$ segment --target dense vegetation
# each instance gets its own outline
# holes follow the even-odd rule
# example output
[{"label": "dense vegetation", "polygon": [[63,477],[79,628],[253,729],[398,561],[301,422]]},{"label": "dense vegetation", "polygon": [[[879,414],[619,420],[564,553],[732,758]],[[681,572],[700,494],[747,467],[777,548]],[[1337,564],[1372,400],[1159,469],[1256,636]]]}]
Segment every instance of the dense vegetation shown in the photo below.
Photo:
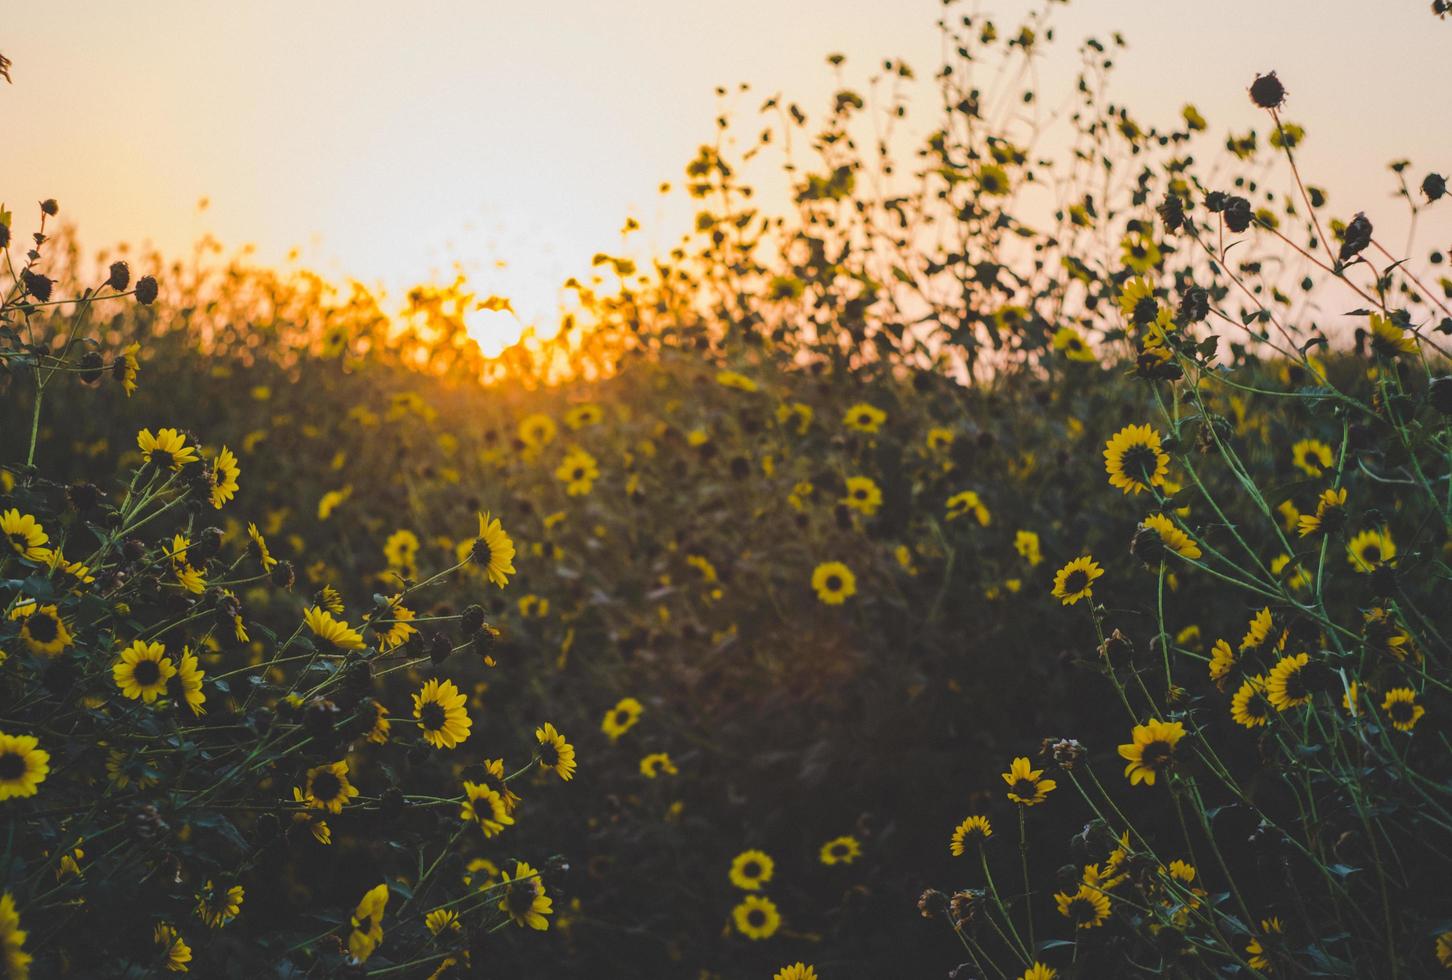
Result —
[{"label": "dense vegetation", "polygon": [[[366,290],[244,265],[81,254],[68,235],[47,238],[59,206],[0,218],[7,262],[0,272],[0,814],[4,815],[0,930],[7,976],[534,976],[809,977],[960,976],[1424,976],[1452,963],[1452,767],[1447,754],[1452,381],[1445,377],[1452,286],[1432,256],[1389,252],[1369,219],[1302,178],[1293,155],[1306,136],[1274,74],[1253,80],[1244,118],[1218,136],[1193,107],[1156,127],[1102,97],[1118,44],[1087,42],[1073,114],[1055,126],[1026,82],[1052,40],[1049,7],[1006,31],[977,16],[948,19],[941,121],[908,169],[891,158],[907,65],[887,61],[865,98],[846,85],[821,119],[774,98],[744,152],[729,120],[686,169],[698,233],[653,261],[601,254],[557,340],[529,339],[489,362],[467,337],[466,315],[506,304],[456,285],[415,289],[401,317]],[[797,211],[766,216],[740,176],[742,159],[783,144]],[[1443,179],[1398,162],[1391,171],[1406,208],[1440,219]]]}]

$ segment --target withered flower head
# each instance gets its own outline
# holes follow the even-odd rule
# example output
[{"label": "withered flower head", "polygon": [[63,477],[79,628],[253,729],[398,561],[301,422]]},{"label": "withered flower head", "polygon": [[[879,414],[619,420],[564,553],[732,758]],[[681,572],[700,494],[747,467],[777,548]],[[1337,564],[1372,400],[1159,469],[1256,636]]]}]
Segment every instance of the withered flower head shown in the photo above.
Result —
[{"label": "withered flower head", "polygon": [[1250,95],[1254,103],[1261,108],[1270,109],[1278,109],[1283,103],[1286,96],[1286,90],[1278,78],[1276,72],[1272,71],[1263,75],[1257,75],[1250,88]]}]

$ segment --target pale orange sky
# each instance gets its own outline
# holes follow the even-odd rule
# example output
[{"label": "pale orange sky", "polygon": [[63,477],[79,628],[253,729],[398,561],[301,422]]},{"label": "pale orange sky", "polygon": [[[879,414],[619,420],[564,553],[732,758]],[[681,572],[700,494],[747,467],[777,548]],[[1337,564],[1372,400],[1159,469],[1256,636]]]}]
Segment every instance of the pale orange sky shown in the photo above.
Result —
[{"label": "pale orange sky", "polygon": [[[89,247],[146,239],[175,255],[208,230],[232,247],[252,242],[269,263],[300,245],[308,266],[398,288],[463,263],[481,290],[512,295],[525,317],[548,319],[560,280],[586,270],[592,253],[615,248],[622,219],[633,214],[647,226],[640,247],[673,245],[693,210],[679,195],[663,205],[654,190],[663,179],[676,182],[697,144],[712,139],[716,84],[753,83],[742,133],[755,132],[755,107],[765,95],[781,91],[814,114],[837,86],[822,59],[831,50],[847,54],[847,81],[859,86],[884,57],[902,57],[925,79],[938,64],[940,0],[739,0],[724,5],[640,0],[613,3],[389,2],[378,0],[155,0],[126,4],[55,1],[6,5],[0,50],[14,60],[14,86],[0,85],[0,195],[28,232],[30,202],[54,195]],[[1129,39],[1112,92],[1145,123],[1168,122],[1188,100],[1209,117],[1215,137],[1265,123],[1244,92],[1257,71],[1276,69],[1291,91],[1286,116],[1311,134],[1300,157],[1308,179],[1331,189],[1335,214],[1363,209],[1395,228],[1402,220],[1384,164],[1394,155],[1412,158],[1415,173],[1452,169],[1446,94],[1452,90],[1452,23],[1435,20],[1424,0],[1080,0],[1054,14],[1060,38],[1041,68],[1046,92],[1058,96],[1071,84],[1079,38],[1120,29]],[[991,9],[1007,28],[1030,4],[1003,0],[947,8],[956,13]],[[917,116],[927,126],[934,97],[924,81]]]}]

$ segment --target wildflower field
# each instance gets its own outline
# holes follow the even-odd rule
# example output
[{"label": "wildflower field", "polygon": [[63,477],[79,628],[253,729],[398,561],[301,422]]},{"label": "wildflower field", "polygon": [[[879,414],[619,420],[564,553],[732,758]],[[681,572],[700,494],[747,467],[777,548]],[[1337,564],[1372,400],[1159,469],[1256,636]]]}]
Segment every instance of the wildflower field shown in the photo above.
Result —
[{"label": "wildflower field", "polygon": [[[511,307],[460,282],[413,289],[400,316],[366,287],[219,257],[83,252],[54,201],[0,209],[0,972],[15,977],[580,977],[775,978],[1431,977],[1452,968],[1452,543],[1452,273],[1444,179],[1423,163],[1393,161],[1381,199],[1345,201],[1297,164],[1317,120],[1295,118],[1295,78],[1253,77],[1236,119],[1141,119],[1103,94],[1122,40],[1057,41],[1042,11],[1001,23],[947,4],[941,106],[906,105],[894,92],[915,70],[895,60],[853,74],[824,108],[774,98],[727,118],[672,190],[696,199],[696,232],[665,256],[602,255],[575,280],[563,330],[486,359],[464,327],[470,311]],[[765,214],[739,174],[756,146],[792,145],[790,213]],[[911,114],[940,114],[927,141],[901,160],[867,133]],[[1024,66],[1043,56],[1083,60],[1072,92],[1037,93]],[[1041,146],[1035,106],[1069,100],[1063,144]],[[1394,218],[1421,231],[1408,243],[1377,232]]]}]

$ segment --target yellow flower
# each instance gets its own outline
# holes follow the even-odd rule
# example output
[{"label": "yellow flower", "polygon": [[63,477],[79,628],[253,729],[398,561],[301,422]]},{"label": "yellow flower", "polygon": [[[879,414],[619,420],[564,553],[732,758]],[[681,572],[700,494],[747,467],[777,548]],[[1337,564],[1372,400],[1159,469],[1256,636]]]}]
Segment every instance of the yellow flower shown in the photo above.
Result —
[{"label": "yellow flower", "polygon": [[778,422],[784,425],[795,419],[797,435],[804,435],[810,426],[814,416],[812,407],[802,402],[792,402],[779,405],[776,412]]},{"label": "yellow flower", "polygon": [[539,746],[539,760],[542,767],[555,772],[563,781],[568,781],[574,777],[577,766],[574,747],[555,728],[552,723],[547,723],[536,729],[535,735]]},{"label": "yellow flower", "polygon": [[861,853],[861,844],[855,837],[844,835],[825,842],[819,850],[819,859],[824,865],[845,864],[852,864]]},{"label": "yellow flower", "polygon": [[1009,788],[1007,794],[1010,801],[1022,806],[1033,806],[1045,802],[1048,793],[1057,787],[1056,780],[1043,778],[1043,769],[1033,769],[1030,760],[1026,757],[1017,757],[1012,760],[1010,771],[1000,774]]},{"label": "yellow flower", "polygon": [[28,735],[12,735],[0,732],[0,801],[34,796],[49,772],[49,753],[39,748],[38,738]]},{"label": "yellow flower", "polygon": [[956,493],[949,497],[946,502],[946,519],[952,521],[971,512],[981,526],[988,526],[991,521],[991,515],[976,492],[970,490]]},{"label": "yellow flower", "polygon": [[1072,327],[1066,326],[1060,328],[1053,334],[1052,343],[1053,349],[1063,353],[1068,360],[1084,363],[1092,363],[1097,361],[1097,357],[1080,332]]},{"label": "yellow flower", "polygon": [[1386,713],[1393,727],[1400,731],[1410,732],[1425,713],[1425,708],[1416,703],[1416,692],[1407,686],[1388,690],[1382,704],[1382,708]]},{"label": "yellow flower", "polygon": [[967,845],[970,840],[984,841],[991,837],[993,833],[991,823],[987,817],[979,815],[973,815],[962,821],[954,830],[950,839],[950,853],[956,857],[961,856],[966,853]]},{"label": "yellow flower", "polygon": [[556,478],[566,484],[566,492],[570,497],[590,494],[594,481],[599,477],[599,469],[596,459],[588,452],[578,447],[569,451],[555,472]]},{"label": "yellow flower", "polygon": [[760,940],[771,937],[780,928],[781,918],[775,904],[768,897],[753,894],[747,896],[733,910],[733,918],[737,930],[751,940]]},{"label": "yellow flower", "polygon": [[1435,943],[1435,953],[1440,964],[1446,968],[1452,969],[1452,931],[1445,931],[1438,936]]},{"label": "yellow flower", "polygon": [[424,684],[421,690],[413,695],[413,716],[418,719],[423,739],[435,748],[451,749],[468,739],[472,723],[465,706],[467,699],[451,681],[432,678]]},{"label": "yellow flower", "polygon": [[528,449],[539,450],[553,442],[557,434],[557,427],[555,423],[549,416],[539,413],[535,413],[525,417],[519,424],[517,431],[519,439]]},{"label": "yellow flower", "polygon": [[1309,661],[1308,653],[1303,652],[1295,655],[1283,657],[1271,669],[1266,682],[1266,694],[1272,705],[1279,711],[1307,704],[1312,700],[1312,693],[1305,683],[1303,672]]},{"label": "yellow flower", "polygon": [[113,666],[113,678],[124,697],[151,703],[166,691],[168,680],[177,673],[176,667],[166,653],[164,645],[158,642],[149,642],[138,639],[123,651]]},{"label": "yellow flower", "polygon": [[812,585],[822,603],[829,605],[840,605],[848,598],[856,594],[856,578],[850,569],[842,562],[833,561],[820,564],[815,568],[812,578]]},{"label": "yellow flower", "polygon": [[1117,432],[1106,444],[1104,455],[1110,484],[1128,494],[1137,494],[1152,487],[1163,485],[1168,472],[1169,456],[1162,451],[1160,434],[1149,425],[1130,425]]},{"label": "yellow flower", "polygon": [[668,754],[663,752],[648,754],[640,760],[640,773],[647,778],[654,779],[663,773],[667,775],[676,775],[678,770]]},{"label": "yellow flower", "polygon": [[516,823],[503,796],[489,785],[465,781],[463,787],[465,797],[460,810],[459,818],[467,823],[478,823],[486,839],[502,833],[505,827]]},{"label": "yellow flower", "polygon": [[1384,315],[1374,313],[1370,315],[1368,335],[1372,352],[1377,355],[1390,358],[1402,355],[1415,355],[1418,351],[1417,337],[1394,323]]},{"label": "yellow flower", "polygon": [[1158,773],[1169,769],[1173,764],[1175,747],[1185,734],[1183,723],[1152,720],[1144,725],[1136,725],[1132,732],[1132,742],[1118,746],[1118,752],[1127,762],[1125,773],[1133,786],[1142,782],[1146,785],[1154,786]]},{"label": "yellow flower", "polygon": [[1155,531],[1166,549],[1186,559],[1195,560],[1202,557],[1201,549],[1189,535],[1175,525],[1169,517],[1161,513],[1151,515],[1145,518],[1141,525]]},{"label": "yellow flower", "polygon": [[153,435],[149,429],[143,429],[138,432],[137,441],[145,463],[154,464],[158,469],[169,468],[174,471],[179,471],[183,465],[195,462],[199,459],[196,447],[187,444],[185,435],[173,428],[161,428]]},{"label": "yellow flower", "polygon": [[247,531],[253,553],[261,564],[264,572],[270,572],[279,562],[271,555],[263,535],[259,531],[255,523],[248,522]]},{"label": "yellow flower", "polygon": [[242,885],[234,885],[224,890],[216,888],[213,881],[209,879],[200,893],[196,897],[198,903],[196,909],[197,915],[209,928],[221,928],[239,916],[245,893]]},{"label": "yellow flower", "polygon": [[870,434],[878,431],[887,419],[886,413],[872,405],[865,403],[857,403],[850,407],[843,416],[843,423],[847,428],[857,431]]},{"label": "yellow flower", "polygon": [[1018,980],[1056,980],[1058,975],[1057,971],[1045,965],[1035,962],[1029,968]]},{"label": "yellow flower", "polygon": [[1372,573],[1383,565],[1393,564],[1397,551],[1395,544],[1387,529],[1367,529],[1353,536],[1347,544],[1348,560],[1356,571],[1365,574]]},{"label": "yellow flower", "polygon": [[1262,607],[1252,618],[1248,625],[1247,631],[1242,638],[1240,644],[1241,652],[1259,650],[1267,643],[1274,628],[1274,619],[1269,607]]},{"label": "yellow flower", "polygon": [[415,611],[400,604],[402,596],[398,594],[387,598],[388,607],[381,617],[373,625],[378,632],[377,644],[380,652],[385,653],[405,644],[419,630],[410,623],[417,617]]},{"label": "yellow flower", "polygon": [[1345,507],[1348,495],[1347,490],[1343,488],[1328,488],[1319,495],[1314,514],[1301,514],[1297,519],[1298,536],[1305,537],[1318,533],[1330,533],[1338,530],[1343,526],[1345,519]]},{"label": "yellow flower", "polygon": [[873,516],[881,506],[883,498],[881,490],[873,480],[864,476],[857,476],[846,479],[846,493],[841,502],[867,516]]},{"label": "yellow flower", "polygon": [[733,860],[728,873],[729,880],[735,887],[749,891],[757,891],[774,876],[774,861],[770,856],[759,850],[747,850],[737,855]]},{"label": "yellow flower", "polygon": [[1014,546],[1017,553],[1032,567],[1036,567],[1042,562],[1042,556],[1039,536],[1035,532],[1028,530],[1020,530],[1015,533]]},{"label": "yellow flower", "polygon": [[549,924],[546,916],[553,913],[552,902],[537,871],[525,862],[517,862],[513,876],[507,871],[501,871],[502,895],[498,908],[506,913],[517,926],[526,926],[538,930],[546,930]]},{"label": "yellow flower", "polygon": [[457,912],[447,908],[437,908],[427,913],[425,917],[425,924],[431,934],[436,936],[445,931],[460,932],[462,928]]},{"label": "yellow flower", "polygon": [[22,514],[18,509],[12,508],[0,515],[0,532],[14,553],[29,561],[36,562],[47,562],[50,557],[50,550],[44,547],[50,539],[39,523],[32,515]]},{"label": "yellow flower", "polygon": [[344,621],[335,619],[333,615],[321,607],[313,606],[305,611],[304,623],[321,643],[339,650],[352,650],[363,649],[365,645],[361,634],[352,628]]},{"label": "yellow flower", "polygon": [[1110,911],[1110,900],[1103,892],[1082,884],[1074,893],[1056,893],[1054,897],[1059,913],[1072,921],[1076,928],[1092,928],[1102,925],[1108,918]]},{"label": "yellow flower", "polygon": [[136,380],[139,374],[139,363],[138,354],[141,346],[139,342],[133,342],[123,349],[121,359],[116,362],[113,367],[114,376],[121,381],[126,397],[130,397],[138,387]]},{"label": "yellow flower", "polygon": [[1223,688],[1222,682],[1227,678],[1235,666],[1237,661],[1236,654],[1228,642],[1223,639],[1218,639],[1212,647],[1209,665],[1209,677]]},{"label": "yellow flower", "polygon": [[1231,707],[1231,716],[1236,723],[1246,728],[1252,728],[1265,726],[1273,709],[1267,694],[1266,681],[1258,675],[1245,679],[1232,698]]},{"label": "yellow flower", "polygon": [[397,570],[406,577],[411,578],[416,576],[416,559],[420,544],[418,537],[409,529],[399,529],[390,535],[385,542],[383,550],[385,560],[390,568]]},{"label": "yellow flower", "polygon": [[389,899],[389,890],[386,883],[381,883],[364,894],[351,918],[351,930],[348,941],[349,952],[354,960],[360,963],[365,962],[383,941],[382,919]]},{"label": "yellow flower", "polygon": [[1133,325],[1144,326],[1153,323],[1157,318],[1160,311],[1153,285],[1143,278],[1135,278],[1126,283],[1120,295],[1119,306],[1122,313]]},{"label": "yellow flower", "polygon": [[23,949],[28,934],[20,928],[20,919],[13,896],[7,891],[0,895],[0,958],[0,969],[9,980],[29,980],[29,967],[33,957]]},{"label": "yellow flower", "polygon": [[235,455],[224,444],[212,466],[209,479],[211,488],[210,499],[214,509],[221,509],[227,501],[231,500],[239,489],[240,466]]},{"label": "yellow flower", "polygon": [[328,491],[320,498],[317,510],[317,516],[319,520],[327,520],[337,508],[351,497],[352,488],[350,484],[338,490]]},{"label": "yellow flower", "polygon": [[173,573],[177,581],[187,592],[200,595],[205,591],[205,575],[203,569],[193,565],[188,558],[188,551],[191,546],[188,536],[176,533],[173,538],[169,559]]},{"label": "yellow flower", "polygon": [[1314,439],[1305,439],[1294,443],[1291,450],[1293,464],[1311,477],[1319,477],[1332,465],[1333,457],[1332,448],[1324,442]]},{"label": "yellow flower", "polygon": [[1160,265],[1162,258],[1161,251],[1155,242],[1149,237],[1137,233],[1125,236],[1121,245],[1121,255],[1124,265],[1135,272],[1143,274]]},{"label": "yellow flower", "polygon": [[170,972],[189,972],[188,964],[192,958],[191,949],[181,937],[175,927],[167,923],[157,923],[154,932],[154,940],[162,950],[162,956],[166,970]]},{"label": "yellow flower", "polygon": [[25,599],[16,603],[9,614],[11,620],[20,622],[20,637],[33,652],[53,657],[61,653],[74,642],[55,604],[39,605],[34,599]]},{"label": "yellow flower", "polygon": [[632,728],[638,721],[643,709],[641,703],[633,697],[621,698],[614,708],[607,711],[602,721],[602,731],[609,736],[612,742],[616,740]]},{"label": "yellow flower", "polygon": [[1246,952],[1250,955],[1246,963],[1253,969],[1269,973],[1273,966],[1272,958],[1271,937],[1283,934],[1283,928],[1277,917],[1261,921],[1261,935],[1250,940],[1246,947]]},{"label": "yellow flower", "polygon": [[488,580],[499,588],[504,588],[508,581],[508,576],[516,573],[513,562],[516,553],[514,544],[499,520],[485,512],[478,514],[479,531],[468,552],[469,560],[483,571]]},{"label": "yellow flower", "polygon": [[936,452],[948,449],[953,445],[956,437],[954,430],[940,426],[934,426],[929,429],[925,438],[925,445],[929,451]]},{"label": "yellow flower", "polygon": [[565,414],[565,420],[571,429],[578,430],[585,427],[597,424],[603,420],[604,414],[600,405],[588,403],[571,407]]},{"label": "yellow flower", "polygon": [[1072,605],[1083,599],[1092,597],[1092,583],[1104,574],[1102,569],[1090,556],[1084,555],[1071,561],[1056,573],[1051,595],[1061,600],[1063,605]]},{"label": "yellow flower", "polygon": [[813,966],[800,962],[790,965],[784,966],[774,974],[773,980],[820,980]]},{"label": "yellow flower", "polygon": [[306,776],[305,797],[309,807],[323,809],[335,814],[340,813],[349,800],[359,795],[359,791],[348,780],[349,766],[344,760],[309,769]]},{"label": "yellow flower", "polygon": [[168,694],[176,701],[183,703],[195,716],[205,714],[205,693],[203,688],[205,673],[200,669],[198,657],[190,651],[190,648],[184,647],[178,663],[176,673],[168,685]]},{"label": "yellow flower", "polygon": [[725,387],[732,388],[746,392],[754,392],[758,390],[758,386],[755,381],[737,372],[726,370],[717,372],[715,379],[717,383]]}]

